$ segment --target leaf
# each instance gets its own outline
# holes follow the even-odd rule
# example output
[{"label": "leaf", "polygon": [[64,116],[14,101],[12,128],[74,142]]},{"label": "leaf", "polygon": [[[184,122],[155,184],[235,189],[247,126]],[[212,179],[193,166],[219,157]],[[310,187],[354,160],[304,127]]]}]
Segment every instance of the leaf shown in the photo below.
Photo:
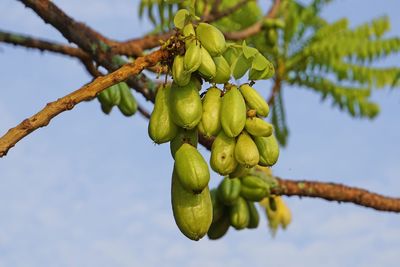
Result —
[{"label": "leaf", "polygon": [[252,63],[252,69],[259,70],[259,71],[263,70],[269,66],[270,65],[272,65],[262,54],[258,52],[255,56]]},{"label": "leaf", "polygon": [[247,46],[243,46],[243,52],[244,56],[248,59],[253,57],[258,53],[259,53],[257,49],[252,47]]},{"label": "leaf", "polygon": [[178,10],[174,18],[174,24],[176,28],[181,29],[184,27],[187,21],[188,15],[189,17],[189,12],[185,9],[182,9]]},{"label": "leaf", "polygon": [[248,70],[251,66],[251,60],[246,58],[243,54],[242,52],[240,55],[232,65],[231,67],[232,73],[235,79],[238,79],[242,77]]}]

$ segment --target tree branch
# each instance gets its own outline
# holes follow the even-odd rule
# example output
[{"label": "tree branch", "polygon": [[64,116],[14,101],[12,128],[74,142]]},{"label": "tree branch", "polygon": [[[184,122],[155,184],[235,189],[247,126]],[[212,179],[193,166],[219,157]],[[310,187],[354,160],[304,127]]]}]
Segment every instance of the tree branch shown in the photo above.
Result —
[{"label": "tree branch", "polygon": [[386,211],[400,213],[400,198],[396,198],[388,197],[367,191],[367,190],[340,184],[301,180],[303,181],[288,180],[276,177],[279,183],[278,187],[272,189],[271,193],[278,195],[320,198],[330,201],[347,202],[381,211]]},{"label": "tree branch", "polygon": [[99,77],[92,82],[73,92],[53,102],[48,103],[43,109],[31,117],[26,119],[15,127],[10,129],[5,135],[0,138],[0,157],[5,156],[10,148],[11,148],[19,141],[29,134],[37,129],[48,125],[52,118],[65,111],[70,110],[77,104],[81,102],[93,99],[98,93],[114,84],[124,81],[130,76],[139,74],[146,67],[154,65],[161,61],[166,59],[169,55],[168,51],[158,50],[146,56],[138,58],[134,63],[130,63],[125,65],[116,71],[105,76]]},{"label": "tree branch", "polygon": [[274,0],[274,3],[265,17],[261,20],[255,23],[247,28],[240,31],[232,32],[228,32],[224,33],[226,39],[233,40],[242,40],[254,35],[260,32],[262,28],[263,24],[263,20],[266,18],[271,18],[275,17],[279,9],[281,2],[281,0]]}]

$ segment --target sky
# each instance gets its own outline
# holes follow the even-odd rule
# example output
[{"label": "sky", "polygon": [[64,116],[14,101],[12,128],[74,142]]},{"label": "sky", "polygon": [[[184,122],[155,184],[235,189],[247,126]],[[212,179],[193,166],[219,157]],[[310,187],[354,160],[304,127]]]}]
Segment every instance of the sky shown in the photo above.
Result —
[{"label": "sky", "polygon": [[[212,241],[205,238],[198,242],[190,241],[180,233],[174,222],[170,202],[170,181],[173,162],[167,145],[154,145],[147,135],[147,121],[138,115],[128,119],[115,110],[108,116],[103,114],[97,101],[77,105],[72,111],[63,113],[52,120],[50,125],[31,134],[18,143],[0,163],[0,267],[45,266],[94,266],[98,267],[153,266],[294,266],[397,266],[400,261],[400,215],[380,212],[350,204],[339,204],[321,200],[293,197],[285,199],[292,211],[293,221],[286,231],[279,231],[275,238],[270,236],[264,216],[257,230],[235,231],[231,229],[223,239]],[[273,169],[276,175],[286,178],[337,182],[368,189],[385,195],[400,196],[400,125],[398,117],[400,106],[400,90],[374,90],[373,97],[381,106],[381,114],[374,121],[353,119],[334,108],[327,102],[320,102],[319,96],[303,89],[289,88],[284,91],[289,126],[291,132],[288,147],[282,150],[279,161]],[[52,101],[80,87],[91,79],[77,59],[0,44],[0,133],[2,134]],[[56,0],[56,4],[77,20],[83,21],[107,36],[121,40],[140,36],[152,28],[147,20],[138,20],[137,13],[138,1],[128,0]],[[323,11],[324,17],[331,21],[347,16],[353,26],[382,15],[388,15],[392,23],[391,36],[400,35],[400,2],[396,0],[375,1],[371,0],[336,0]],[[64,42],[63,37],[18,1],[1,0],[0,29],[13,31]],[[256,87],[262,94],[268,95],[270,89],[268,83],[257,83]],[[381,64],[398,65],[400,57],[396,56]],[[211,184],[215,185],[222,179],[213,173]],[[199,148],[207,159],[210,154],[203,148]]]}]

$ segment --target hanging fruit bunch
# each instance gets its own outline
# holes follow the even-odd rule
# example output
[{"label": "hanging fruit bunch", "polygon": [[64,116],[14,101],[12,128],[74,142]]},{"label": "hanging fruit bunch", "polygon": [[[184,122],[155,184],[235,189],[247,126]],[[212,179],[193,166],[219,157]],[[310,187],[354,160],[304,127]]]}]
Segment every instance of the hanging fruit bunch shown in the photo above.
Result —
[{"label": "hanging fruit bunch", "polygon": [[[150,118],[148,130],[150,138],[157,144],[169,142],[172,156],[175,160],[173,169],[171,194],[173,212],[176,223],[183,234],[193,240],[198,240],[208,233],[209,238],[214,239],[223,236],[231,224],[235,229],[254,228],[258,225],[258,212],[253,203],[269,197],[269,188],[275,184],[274,178],[262,176],[254,167],[259,166],[273,166],[279,157],[279,147],[273,133],[273,126],[262,118],[268,117],[269,106],[260,94],[252,87],[254,80],[271,78],[275,72],[273,66],[257,49],[241,44],[227,44],[223,34],[214,26],[203,22],[193,23],[196,18],[185,9],[178,11],[174,19],[177,34],[171,42],[178,42],[174,47],[184,47],[173,52],[174,58],[170,60],[173,82],[160,87],[156,95],[154,109]],[[217,189],[209,190],[210,172],[206,161],[197,149],[198,137],[199,133],[207,138],[215,138],[211,148],[210,167],[216,172],[225,177]],[[231,78],[239,79],[249,72],[249,82],[239,86],[228,83]],[[201,93],[203,82],[211,83],[211,87]]]}]

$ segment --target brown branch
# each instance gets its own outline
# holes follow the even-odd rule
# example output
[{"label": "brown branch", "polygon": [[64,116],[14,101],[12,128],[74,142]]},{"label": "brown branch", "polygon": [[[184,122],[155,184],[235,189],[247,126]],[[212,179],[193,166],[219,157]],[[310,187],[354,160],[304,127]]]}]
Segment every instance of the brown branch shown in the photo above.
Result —
[{"label": "brown branch", "polygon": [[139,104],[138,105],[138,110],[144,118],[150,119],[151,114]]},{"label": "brown branch", "polygon": [[317,198],[321,198],[330,201],[347,202],[381,211],[387,211],[399,213],[400,211],[400,198],[396,198],[388,197],[367,191],[367,190],[340,184],[322,182],[310,181],[300,181],[288,180],[276,177],[279,184],[276,188],[272,189],[272,193],[279,195],[293,196]]},{"label": "brown branch", "polygon": [[0,157],[5,156],[10,148],[12,148],[16,143],[29,134],[37,129],[48,125],[52,118],[65,111],[70,110],[77,104],[83,101],[87,101],[93,99],[98,93],[114,84],[124,81],[130,76],[139,74],[144,68],[157,64],[158,62],[167,58],[169,54],[167,51],[158,50],[146,56],[137,58],[134,63],[130,63],[125,65],[119,69],[105,76],[99,77],[92,82],[73,92],[53,102],[48,103],[43,109],[31,117],[24,120],[18,125],[15,127],[10,129],[5,135],[0,138]]},{"label": "brown branch", "polygon": [[263,19],[255,23],[247,28],[240,31],[232,32],[228,32],[224,33],[226,39],[233,40],[242,40],[254,35],[260,32],[263,26],[263,20],[266,18],[273,18],[276,16],[280,6],[281,2],[281,0],[275,0],[272,6],[266,15]]}]

